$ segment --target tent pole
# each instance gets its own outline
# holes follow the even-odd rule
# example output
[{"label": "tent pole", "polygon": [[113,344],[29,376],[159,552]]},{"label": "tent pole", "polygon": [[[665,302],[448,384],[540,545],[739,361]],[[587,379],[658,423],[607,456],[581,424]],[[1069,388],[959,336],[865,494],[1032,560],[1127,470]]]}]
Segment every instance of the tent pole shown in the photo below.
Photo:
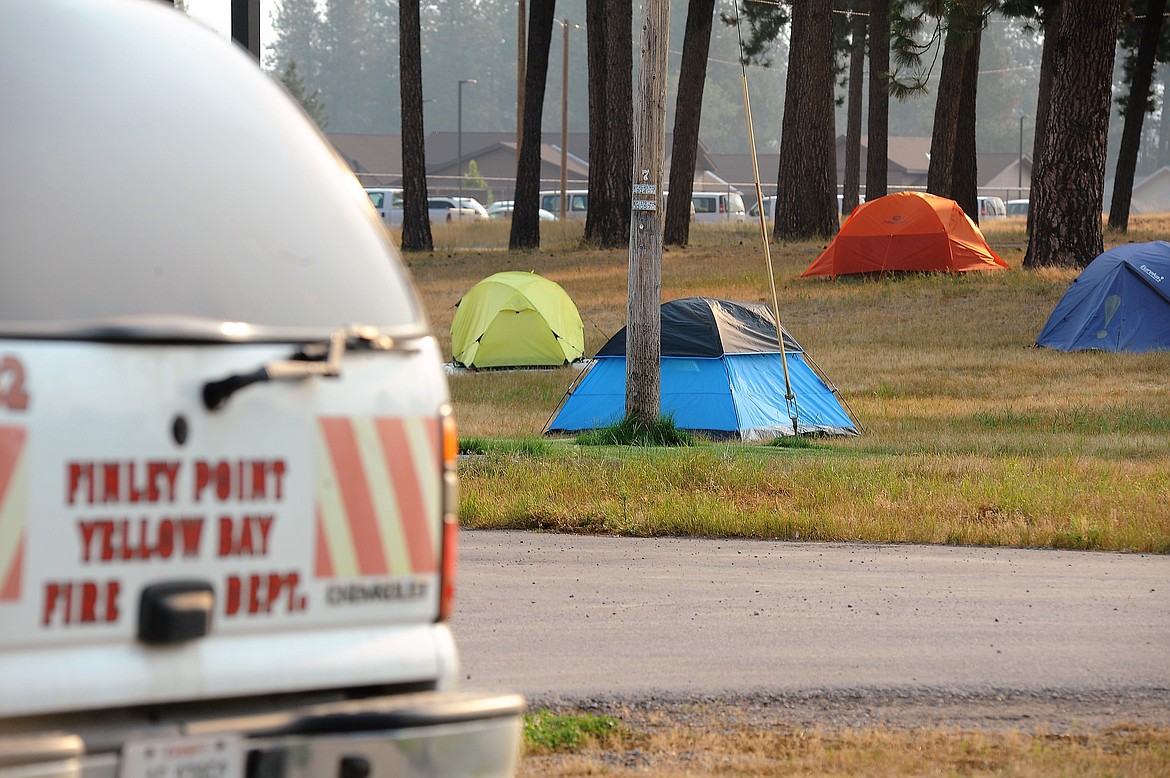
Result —
[{"label": "tent pole", "polygon": [[740,28],[739,3],[735,1],[737,33],[739,37],[742,83],[750,152],[753,171],[753,177],[757,198],[760,232],[770,284],[773,313],[775,317],[777,330],[777,340],[782,360],[782,365],[785,384],[785,399],[788,412],[792,423],[794,436],[799,435],[797,401],[790,380],[773,268],[767,231],[765,205],[763,200],[750,104],[747,73],[743,55],[742,33]]}]

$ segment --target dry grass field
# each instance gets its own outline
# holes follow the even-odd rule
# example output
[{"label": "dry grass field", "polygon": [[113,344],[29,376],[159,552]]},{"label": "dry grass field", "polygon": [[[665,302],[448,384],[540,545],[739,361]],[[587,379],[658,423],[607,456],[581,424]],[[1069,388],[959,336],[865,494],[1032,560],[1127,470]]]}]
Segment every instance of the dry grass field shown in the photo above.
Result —
[{"label": "dry grass field", "polygon": [[[665,534],[1064,547],[1170,553],[1170,354],[1059,353],[1033,347],[1034,339],[1077,271],[1021,269],[1026,240],[1022,219],[1008,219],[983,225],[990,243],[1011,267],[1010,271],[842,281],[796,278],[824,247],[810,242],[771,246],[782,321],[838,388],[865,432],[855,439],[819,439],[802,448],[706,443],[692,449],[604,449],[542,439],[540,434],[574,376],[574,370],[479,372],[450,377],[460,432],[488,454],[466,458],[461,467],[464,498],[461,519],[468,526],[647,535]],[[926,718],[888,725],[795,724],[748,715],[742,708],[714,706],[700,711],[622,711],[599,735],[591,713],[563,710],[567,728],[584,727],[587,734],[570,746],[547,746],[529,736],[521,776],[768,776],[782,774],[849,776],[1161,776],[1170,774],[1170,730],[1088,723],[1050,732],[1040,718],[1026,731],[1004,726],[946,726]],[[437,335],[450,356],[450,323],[460,296],[487,275],[504,270],[532,270],[561,284],[576,303],[585,322],[587,354],[595,351],[625,323],[628,252],[581,249],[579,223],[543,225],[540,251],[508,253],[506,224],[435,229],[436,251],[407,257]],[[755,226],[693,228],[691,246],[664,252],[662,299],[702,295],[745,301],[769,301],[769,283]],[[1128,236],[1107,235],[1107,245],[1170,237],[1170,217],[1134,220]]]},{"label": "dry grass field", "polygon": [[797,726],[787,723],[746,720],[740,711],[715,707],[698,711],[661,713],[634,714],[623,718],[610,734],[586,738],[572,749],[531,748],[522,760],[518,776],[590,776],[676,778],[707,776],[742,778],[769,778],[782,775],[829,776],[947,777],[952,776],[1020,778],[1125,776],[1129,778],[1162,778],[1170,767],[1170,729],[1122,726],[1067,732],[938,728]]},{"label": "dry grass field", "polygon": [[[1077,271],[1021,269],[1026,243],[1021,219],[1004,219],[984,226],[989,241],[1012,270],[838,281],[797,278],[824,247],[813,243],[773,244],[772,253],[782,321],[837,387],[865,431],[860,437],[820,439],[803,448],[708,443],[695,449],[624,450],[577,447],[571,441],[541,442],[541,432],[576,373],[571,369],[540,371],[480,371],[450,377],[461,436],[500,444],[498,456],[469,458],[462,469],[465,496],[462,518],[466,525],[645,535],[664,534],[1037,546],[1170,552],[1170,354],[1064,353],[1033,347],[1035,337]],[[628,251],[580,249],[580,223],[552,224],[539,251],[507,252],[506,224],[435,229],[436,252],[407,258],[440,341],[449,352],[449,330],[456,302],[475,282],[500,270],[530,270],[557,281],[577,304],[586,327],[586,353],[592,353],[625,323]],[[757,228],[704,225],[693,229],[690,247],[663,252],[663,300],[697,295],[768,302],[769,286]],[[1135,222],[1128,236],[1108,235],[1108,242],[1153,240],[1170,234],[1170,217]]]}]

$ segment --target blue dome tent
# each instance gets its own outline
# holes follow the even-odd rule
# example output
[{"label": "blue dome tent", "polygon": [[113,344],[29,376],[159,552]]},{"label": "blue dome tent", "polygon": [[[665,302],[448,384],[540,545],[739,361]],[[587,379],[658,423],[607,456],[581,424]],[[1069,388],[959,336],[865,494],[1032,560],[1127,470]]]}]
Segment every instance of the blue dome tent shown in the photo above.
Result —
[{"label": "blue dome tent", "polygon": [[[767,306],[703,298],[686,298],[662,304],[661,412],[672,417],[677,427],[718,438],[758,441],[795,433],[785,399],[784,368],[776,334],[776,320]],[[573,433],[609,426],[621,420],[625,413],[626,332],[624,328],[606,343],[569,391],[545,431]],[[836,392],[788,332],[784,331],[787,364],[797,409],[797,430],[801,433],[856,435],[859,429],[840,402]]]},{"label": "blue dome tent", "polygon": [[1142,352],[1170,350],[1170,244],[1164,240],[1146,243],[1122,245],[1105,252],[1092,261],[1076,279],[1056,306],[1037,339],[1037,345],[1060,350],[1092,350]]}]

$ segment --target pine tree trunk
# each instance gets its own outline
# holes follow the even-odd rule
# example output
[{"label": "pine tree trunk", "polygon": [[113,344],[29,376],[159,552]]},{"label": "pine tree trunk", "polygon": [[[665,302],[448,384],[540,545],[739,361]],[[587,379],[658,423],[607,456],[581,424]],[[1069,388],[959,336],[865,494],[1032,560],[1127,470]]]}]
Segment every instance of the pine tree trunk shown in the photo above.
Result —
[{"label": "pine tree trunk", "polygon": [[420,16],[420,0],[402,0],[399,7],[400,43],[399,53],[402,145],[403,193],[403,220],[402,251],[432,251],[433,245],[427,202],[426,164],[425,160],[421,61]]},{"label": "pine tree trunk", "polygon": [[[1032,159],[1033,164],[1030,179],[1035,180],[1036,168],[1044,147],[1046,123],[1051,104],[1052,85],[1055,77],[1054,62],[1059,41],[1062,0],[1052,0],[1043,4],[1042,26],[1043,34],[1043,44],[1037,98]],[[1027,220],[1027,233],[1031,235],[1034,223],[1034,209],[1029,205]],[[1031,199],[1031,184],[1028,198]]]},{"label": "pine tree trunk", "polygon": [[964,54],[963,83],[960,101],[952,179],[953,193],[952,198],[977,224],[979,220],[977,154],[976,142],[977,90],[982,30],[982,23],[972,31],[970,44]]},{"label": "pine tree trunk", "polygon": [[528,41],[524,98],[525,104],[517,171],[515,195],[508,248],[512,250],[536,249],[540,244],[539,209],[541,132],[543,106],[555,14],[555,0],[533,3],[529,16]]},{"label": "pine tree trunk", "polygon": [[984,0],[965,0],[952,8],[938,87],[928,171],[927,191],[956,201],[973,221],[978,221],[975,121],[980,45],[984,19],[982,15]]},{"label": "pine tree trunk", "polygon": [[1142,25],[1141,36],[1131,79],[1129,94],[1125,102],[1123,132],[1118,156],[1108,223],[1110,229],[1127,233],[1132,194],[1144,120],[1149,103],[1152,78],[1167,0],[1149,0]]},{"label": "pine tree trunk", "polygon": [[691,205],[700,123],[701,108],[704,90],[715,0],[689,0],[676,100],[668,191],[673,195],[668,201],[664,231],[665,245],[686,246],[689,240]]},{"label": "pine tree trunk", "polygon": [[629,234],[633,164],[632,0],[586,0],[589,98],[589,203],[583,241],[604,248],[613,248],[628,245]]},{"label": "pine tree trunk", "polygon": [[1103,251],[1101,205],[1103,196],[1113,67],[1117,30],[1124,0],[1066,0],[1063,6],[1058,45],[1053,63],[1052,106],[1045,125],[1045,143],[1034,174],[1030,211],[1035,214],[1024,267],[1055,266],[1084,267]]},{"label": "pine tree trunk", "polygon": [[792,34],[780,147],[775,227],[774,234],[778,240],[799,240],[815,238],[831,238],[839,228],[836,201],[836,171],[834,133],[832,0],[807,0],[792,7]]},{"label": "pine tree trunk", "polygon": [[865,42],[868,19],[865,14],[857,13],[852,20],[850,68],[848,79],[847,116],[842,212],[846,215],[850,214],[860,201],[859,193],[860,185],[860,147],[864,90]]},{"label": "pine tree trunk", "polygon": [[1154,167],[1159,168],[1163,166],[1170,165],[1170,109],[1168,111],[1164,102],[1158,127],[1157,157],[1155,161]]},{"label": "pine tree trunk", "polygon": [[889,98],[887,75],[890,69],[890,42],[889,0],[872,0],[868,33],[870,69],[868,84],[869,102],[868,107],[866,186],[865,194],[868,201],[886,195],[888,190],[888,152]]},{"label": "pine tree trunk", "polygon": [[959,115],[964,79],[963,74],[967,61],[964,50],[966,31],[953,27],[947,32],[937,90],[928,169],[927,192],[955,200],[954,171]]}]

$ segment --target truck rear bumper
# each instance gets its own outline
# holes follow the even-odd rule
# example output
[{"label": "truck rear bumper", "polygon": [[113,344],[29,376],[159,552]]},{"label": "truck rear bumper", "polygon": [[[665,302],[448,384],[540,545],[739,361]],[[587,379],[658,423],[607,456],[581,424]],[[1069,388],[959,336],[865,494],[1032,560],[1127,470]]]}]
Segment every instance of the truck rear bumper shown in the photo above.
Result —
[{"label": "truck rear bumper", "polygon": [[[397,695],[261,712],[235,717],[175,722],[119,733],[120,743],[112,745],[109,731],[92,743],[85,736],[66,732],[0,737],[0,778],[117,778],[139,774],[132,766],[153,743],[178,747],[219,742],[227,746],[217,761],[204,764],[197,774],[263,778],[356,778],[446,776],[512,776],[520,755],[524,698],[513,694],[428,693]],[[150,775],[182,775],[173,768],[168,772],[154,764]]]}]

